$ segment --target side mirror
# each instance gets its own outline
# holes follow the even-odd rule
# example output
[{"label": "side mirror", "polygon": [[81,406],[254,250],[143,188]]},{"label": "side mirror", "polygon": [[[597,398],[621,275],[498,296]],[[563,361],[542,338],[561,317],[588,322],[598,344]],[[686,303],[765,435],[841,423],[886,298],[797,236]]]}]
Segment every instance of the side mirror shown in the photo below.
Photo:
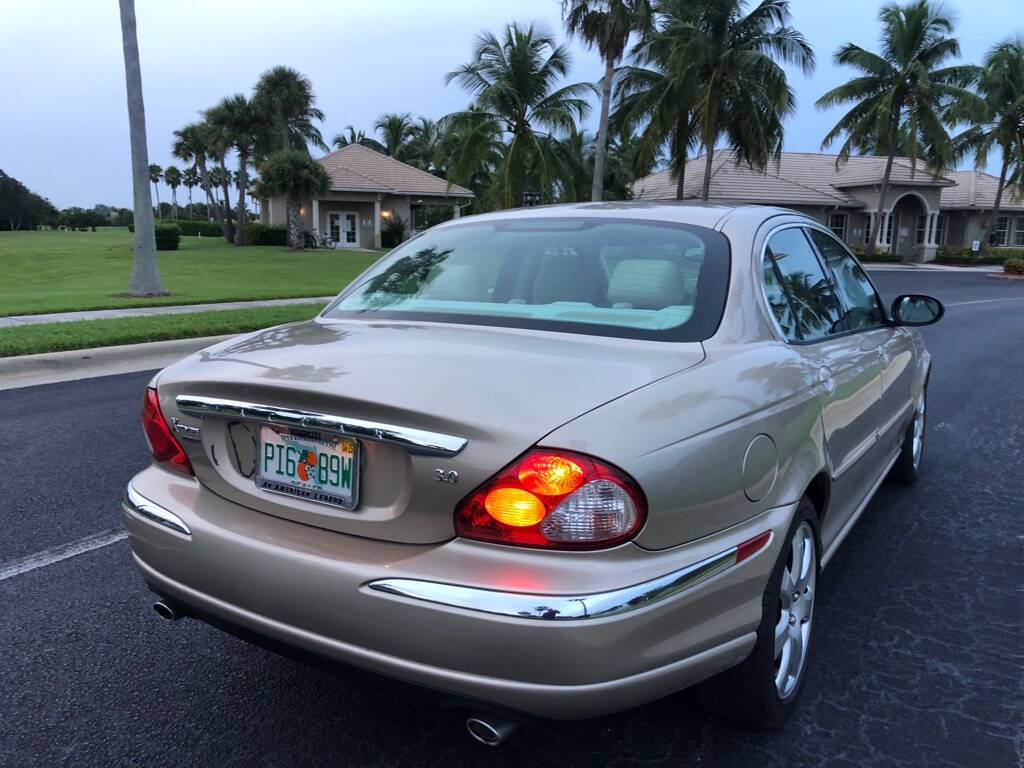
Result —
[{"label": "side mirror", "polygon": [[913,294],[899,295],[891,304],[891,314],[895,324],[903,326],[926,326],[937,322],[943,317],[945,310],[943,304],[938,300],[930,296]]}]

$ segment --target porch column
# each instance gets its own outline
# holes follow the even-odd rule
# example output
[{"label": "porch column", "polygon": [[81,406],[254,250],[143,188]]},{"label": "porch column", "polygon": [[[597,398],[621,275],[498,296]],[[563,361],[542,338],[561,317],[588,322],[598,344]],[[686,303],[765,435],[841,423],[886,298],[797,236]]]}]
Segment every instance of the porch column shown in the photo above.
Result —
[{"label": "porch column", "polygon": [[460,218],[461,214],[460,209],[460,204],[457,202],[453,204],[453,218],[456,219]]},{"label": "porch column", "polygon": [[319,203],[318,199],[314,197],[312,200],[312,208],[311,212],[312,216],[312,232],[314,236],[318,236],[319,232]]},{"label": "porch column", "polygon": [[374,201],[374,213],[373,217],[374,231],[374,248],[381,248],[381,205],[382,195],[378,194]]}]

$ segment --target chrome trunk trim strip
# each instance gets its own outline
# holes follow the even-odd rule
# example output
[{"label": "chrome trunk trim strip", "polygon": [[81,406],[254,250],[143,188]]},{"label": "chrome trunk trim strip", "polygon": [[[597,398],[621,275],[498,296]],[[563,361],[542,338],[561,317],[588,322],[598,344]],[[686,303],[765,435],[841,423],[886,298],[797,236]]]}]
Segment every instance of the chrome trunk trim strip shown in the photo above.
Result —
[{"label": "chrome trunk trim strip", "polygon": [[184,413],[197,416],[215,416],[281,426],[288,426],[341,434],[351,437],[384,443],[404,448],[413,453],[443,456],[453,456],[461,451],[468,442],[464,438],[422,430],[320,413],[212,397],[183,394],[176,397],[177,408]]},{"label": "chrome trunk trim strip", "polygon": [[191,531],[183,520],[169,511],[139,494],[132,486],[128,485],[124,494],[123,503],[127,509],[158,524],[174,530],[187,536],[191,536]]},{"label": "chrome trunk trim strip", "polygon": [[402,597],[487,613],[526,619],[563,621],[601,618],[631,611],[659,602],[690,588],[735,565],[737,548],[732,547],[702,561],[645,582],[617,590],[583,595],[544,595],[508,592],[403,578],[391,578],[372,581],[367,584],[370,589]]}]

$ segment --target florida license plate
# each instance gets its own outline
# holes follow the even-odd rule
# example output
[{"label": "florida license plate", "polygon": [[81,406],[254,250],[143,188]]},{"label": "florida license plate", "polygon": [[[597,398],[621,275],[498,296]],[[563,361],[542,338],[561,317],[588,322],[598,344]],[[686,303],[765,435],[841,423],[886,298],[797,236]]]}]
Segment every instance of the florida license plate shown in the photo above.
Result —
[{"label": "florida license plate", "polygon": [[354,508],[358,502],[359,454],[358,442],[349,438],[314,433],[279,431],[272,427],[262,426],[259,435],[259,458],[255,481],[258,487],[268,491],[350,509]]}]

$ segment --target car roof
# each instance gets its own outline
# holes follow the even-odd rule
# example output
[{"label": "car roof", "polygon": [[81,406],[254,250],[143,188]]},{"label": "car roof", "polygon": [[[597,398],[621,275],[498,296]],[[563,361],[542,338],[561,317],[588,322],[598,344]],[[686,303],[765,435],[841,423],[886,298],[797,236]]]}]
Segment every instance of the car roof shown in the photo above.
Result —
[{"label": "car roof", "polygon": [[757,224],[769,218],[780,215],[801,215],[794,211],[778,207],[720,203],[709,203],[685,201],[608,201],[559,204],[510,209],[474,215],[452,220],[440,226],[448,226],[471,222],[478,223],[511,220],[575,217],[628,218],[640,220],[680,223],[719,229],[726,219],[739,218],[750,224]]}]

